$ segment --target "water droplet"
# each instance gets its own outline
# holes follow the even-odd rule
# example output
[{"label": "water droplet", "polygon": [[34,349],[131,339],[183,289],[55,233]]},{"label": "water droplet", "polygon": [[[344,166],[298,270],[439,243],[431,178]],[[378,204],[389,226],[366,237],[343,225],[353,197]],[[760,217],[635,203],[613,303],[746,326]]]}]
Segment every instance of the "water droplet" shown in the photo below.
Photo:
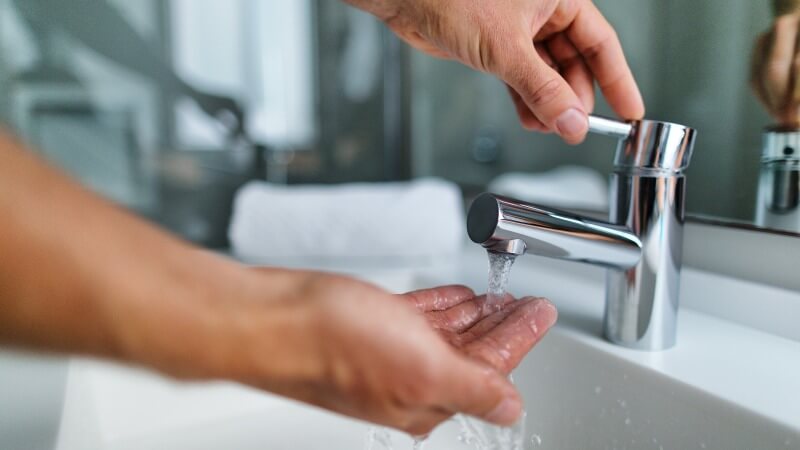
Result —
[{"label": "water droplet", "polygon": [[388,428],[370,427],[367,433],[365,446],[365,450],[393,450],[393,444]]},{"label": "water droplet", "polygon": [[599,395],[602,391],[602,387],[600,386],[596,386],[594,389],[594,393],[597,395]]},{"label": "water droplet", "polygon": [[626,418],[624,422],[626,426],[629,426],[631,424],[631,420],[628,416],[628,418]]},{"label": "water droplet", "polygon": [[620,406],[622,409],[626,408],[627,404],[625,400],[619,399],[618,398],[617,402]]},{"label": "water droplet", "polygon": [[706,449],[707,447],[708,446],[704,443],[701,443],[700,445],[701,449]]},{"label": "water droplet", "polygon": [[533,434],[531,438],[531,444],[535,447],[541,446],[542,442],[542,440],[541,436],[537,434]]}]

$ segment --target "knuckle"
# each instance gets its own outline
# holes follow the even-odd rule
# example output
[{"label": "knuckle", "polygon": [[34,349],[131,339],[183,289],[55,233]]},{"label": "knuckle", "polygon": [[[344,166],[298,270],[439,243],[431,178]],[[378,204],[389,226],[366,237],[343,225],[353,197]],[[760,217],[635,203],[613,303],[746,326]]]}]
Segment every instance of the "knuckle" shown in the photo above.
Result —
[{"label": "knuckle", "polygon": [[546,80],[540,85],[532,89],[530,100],[533,106],[544,106],[549,104],[561,96],[563,88],[562,84],[557,78],[551,78]]},{"label": "knuckle", "polygon": [[581,53],[588,62],[598,58],[606,52],[610,44],[618,40],[618,37],[616,31],[609,27],[602,37],[595,42],[581,50]]}]

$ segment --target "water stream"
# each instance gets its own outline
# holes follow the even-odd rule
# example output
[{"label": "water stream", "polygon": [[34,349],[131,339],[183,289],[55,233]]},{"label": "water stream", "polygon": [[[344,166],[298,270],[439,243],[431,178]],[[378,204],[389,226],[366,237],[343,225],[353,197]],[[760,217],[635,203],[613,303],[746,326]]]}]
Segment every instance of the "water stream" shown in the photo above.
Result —
[{"label": "water stream", "polygon": [[[522,417],[513,427],[499,427],[466,415],[458,415],[453,418],[460,426],[458,441],[475,450],[525,450],[525,420],[526,414],[523,410]],[[516,257],[512,254],[495,253],[488,251],[489,269],[487,297],[484,306],[489,313],[502,309],[506,293],[509,274]],[[386,428],[371,427],[367,434],[365,450],[394,450],[391,435]],[[423,450],[425,440],[421,438],[414,438],[413,450]],[[537,434],[529,442],[535,446],[541,445],[541,439]]]}]

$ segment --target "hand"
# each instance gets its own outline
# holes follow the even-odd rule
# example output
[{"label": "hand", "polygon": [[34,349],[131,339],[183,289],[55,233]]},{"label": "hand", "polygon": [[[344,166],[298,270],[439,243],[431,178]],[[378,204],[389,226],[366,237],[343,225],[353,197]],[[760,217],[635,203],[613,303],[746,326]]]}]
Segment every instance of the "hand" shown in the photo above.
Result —
[{"label": "hand", "polygon": [[[397,295],[344,277],[278,269],[252,269],[209,252],[196,249],[82,189],[45,164],[7,135],[0,134],[0,209],[8,216],[0,241],[0,295],[0,344],[102,357],[141,365],[186,379],[223,379],[241,382],[334,411],[423,435],[455,412],[471,414],[499,424],[514,423],[521,410],[520,396],[505,377],[556,320],[556,311],[546,300],[530,299],[511,303],[510,297],[499,312],[491,312],[468,288],[450,287]],[[31,208],[43,198],[51,199],[46,208]]]},{"label": "hand", "polygon": [[771,29],[757,39],[753,53],[751,72],[751,85],[757,97],[765,107],[767,111],[779,125],[797,127],[800,123],[800,83],[798,77],[800,70],[800,57],[797,52],[798,31],[800,27],[800,13],[784,14],[776,19]]},{"label": "hand", "polygon": [[[187,373],[182,367],[207,367],[204,377],[232,379],[342,414],[403,430],[416,435],[429,433],[437,424],[460,412],[508,426],[516,421],[522,410],[520,395],[505,377],[556,321],[556,310],[546,299],[513,300],[509,295],[500,311],[483,310],[483,299],[465,287],[451,286],[394,296],[370,285],[339,276],[270,269],[255,271],[256,277],[236,295],[243,300],[212,302],[214,312],[192,313],[214,318],[216,332],[193,332],[189,347],[196,345],[202,349],[185,349],[186,361],[180,355],[162,359],[178,366],[161,369],[174,374]],[[145,352],[165,346],[148,344]],[[198,312],[204,302],[196,302]]]},{"label": "hand", "polygon": [[522,124],[529,129],[541,131],[555,131],[569,143],[580,143],[588,131],[587,113],[592,111],[594,104],[593,82],[597,81],[603,93],[616,113],[626,119],[640,119],[644,114],[643,102],[615,32],[590,0],[496,0],[489,2],[466,0],[348,0],[348,2],[371,12],[383,20],[397,35],[416,48],[434,56],[457,60],[475,69],[496,75],[507,84]]},{"label": "hand", "polygon": [[325,369],[299,385],[278,387],[277,392],[343,414],[400,429],[416,435],[429,433],[434,427],[454,414],[461,412],[503,425],[510,425],[518,419],[522,408],[520,396],[505,377],[556,320],[556,310],[545,300],[527,300],[512,304],[509,297],[502,311],[487,315],[481,299],[465,287],[447,287],[394,296],[368,285],[340,277],[322,276],[304,284],[295,297],[295,307],[306,309],[312,320],[303,330],[309,345],[317,350],[303,352],[301,360],[312,356]]}]

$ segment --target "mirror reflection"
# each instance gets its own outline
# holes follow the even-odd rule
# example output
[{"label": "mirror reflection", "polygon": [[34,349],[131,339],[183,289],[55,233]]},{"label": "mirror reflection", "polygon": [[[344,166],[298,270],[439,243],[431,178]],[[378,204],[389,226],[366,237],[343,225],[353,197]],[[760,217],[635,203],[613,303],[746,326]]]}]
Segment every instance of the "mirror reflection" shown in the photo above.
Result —
[{"label": "mirror reflection", "polygon": [[[455,181],[469,196],[488,190],[556,207],[606,215],[615,143],[592,135],[580,147],[569,146],[557,137],[530,132],[521,127],[505,86],[494,78],[407,48],[371,16],[336,2],[243,0],[228,2],[178,0],[47,2],[40,0],[6,0],[2,2],[1,108],[4,120],[35,147],[96,190],[198,242],[224,246],[226,221],[235,189],[250,178],[263,178],[280,183],[376,181],[435,176]],[[688,175],[686,206],[690,218],[798,232],[798,89],[795,75],[799,2],[788,0],[689,0],[620,2],[597,0],[596,4],[617,31],[645,101],[648,118],[680,123],[698,130],[696,148]],[[614,116],[599,94],[595,114]]]}]

